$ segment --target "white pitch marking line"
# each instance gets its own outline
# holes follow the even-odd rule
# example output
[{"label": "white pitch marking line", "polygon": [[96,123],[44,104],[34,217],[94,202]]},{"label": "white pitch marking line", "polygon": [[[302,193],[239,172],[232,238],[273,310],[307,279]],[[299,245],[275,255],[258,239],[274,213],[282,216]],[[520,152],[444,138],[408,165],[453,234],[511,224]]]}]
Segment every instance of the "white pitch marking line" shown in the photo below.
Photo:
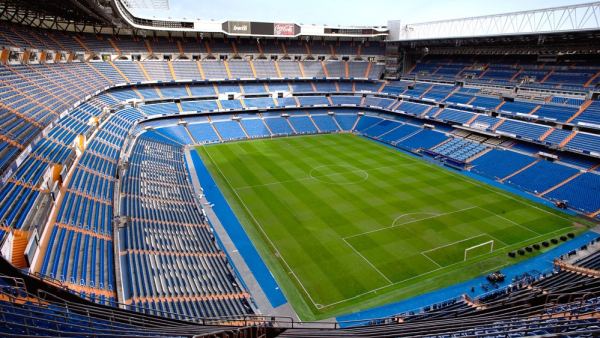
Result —
[{"label": "white pitch marking line", "polygon": [[539,236],[539,235],[543,235],[538,232],[534,230],[524,226],[514,221],[500,215],[496,213],[482,207],[478,207],[481,209],[493,215],[511,223],[522,228],[526,230],[534,233]]},{"label": "white pitch marking line", "polygon": [[413,215],[420,215],[418,214],[425,215],[437,216],[441,214],[434,212],[414,212],[412,213],[408,213],[402,214],[395,218],[393,222],[392,221],[392,225],[395,225],[398,220],[406,216]]},{"label": "white pitch marking line", "polygon": [[389,229],[409,224],[415,223],[421,221],[435,218],[448,215],[465,211],[477,208],[476,206],[472,206],[472,207],[465,208],[445,213],[437,214],[432,216],[419,219],[410,221],[408,222],[398,224],[394,224],[390,226],[378,229],[376,229],[357,234],[345,237],[342,239],[346,239],[360,236]]},{"label": "white pitch marking line", "polygon": [[482,233],[482,234],[477,235],[467,238],[457,241],[443,245],[430,249],[423,251],[422,252],[422,253],[426,253],[450,246],[455,244],[463,242],[476,238],[486,235],[488,235],[486,233]]},{"label": "white pitch marking line", "polygon": [[[346,171],[317,176],[314,176],[313,173],[317,169],[330,166],[331,168],[336,166],[341,167],[353,167],[349,165],[321,165],[323,166],[318,166],[312,169],[309,173],[310,178],[312,178],[318,181],[328,184],[337,184],[341,185],[356,184],[364,182],[369,179],[369,174],[366,170],[357,168],[352,170]],[[356,172],[363,174],[363,172],[367,176],[363,176],[361,181],[351,182],[340,183],[332,182],[328,182],[319,178],[333,176],[342,175],[346,173],[353,173]],[[373,170],[377,168],[370,168]]]},{"label": "white pitch marking line", "polygon": [[257,225],[264,236],[276,252],[277,255],[285,265],[298,282],[314,306],[317,307],[317,304],[312,297],[296,274],[292,269],[268,235],[260,223],[251,212],[237,192],[232,186],[227,177],[223,173],[212,157],[206,148],[205,151],[209,158],[225,181],[236,195],[238,199],[246,210],[247,212]]},{"label": "white pitch marking line", "polygon": [[[456,174],[442,168],[441,172],[448,176],[456,176],[461,180],[489,191],[495,194],[503,196],[512,200],[520,204],[528,206],[536,209],[540,211],[562,219],[567,221],[571,221],[567,218],[562,216],[543,209],[536,205],[538,202],[533,202],[523,198],[524,200],[517,199],[503,192],[498,188],[499,191],[494,190],[486,183],[478,181],[474,178],[468,178],[461,174]],[[410,157],[410,156],[396,149],[391,148],[386,146],[387,147],[383,147],[388,150],[392,153],[396,153],[396,154],[404,159],[408,159],[416,163],[423,164],[429,167],[434,168],[440,169],[440,166],[425,161]]]},{"label": "white pitch marking line", "polygon": [[[412,277],[402,280],[393,283],[393,284],[376,288],[356,295],[330,304],[323,305],[323,309],[324,308],[346,302],[360,297],[370,293],[376,292],[385,288],[393,286],[399,284],[421,277],[438,271],[444,269],[448,269],[459,264],[464,263],[463,261],[460,261],[441,268],[434,269]],[[518,246],[521,244],[535,239],[541,237],[566,230],[572,228],[569,226],[564,228],[560,229],[535,237],[512,244],[510,245]],[[448,272],[445,272],[444,275],[453,272],[453,270],[448,270]],[[506,266],[511,264],[510,261],[509,263],[500,266]],[[495,271],[493,270],[487,270],[490,271]]]},{"label": "white pitch marking line", "polygon": [[294,179],[272,182],[263,184],[251,185],[244,186],[236,188],[231,187],[236,190],[243,190],[251,188],[259,187],[268,186],[287,183],[296,182],[314,179],[316,180],[320,177],[325,177],[341,175],[348,172],[365,172],[368,176],[368,171],[380,170],[383,169],[399,167],[406,167],[414,165],[412,164],[397,164],[399,165],[394,165],[377,167],[365,169],[359,169],[359,168],[352,170],[333,173],[319,176],[310,176],[302,177]]},{"label": "white pitch marking line", "polygon": [[393,283],[391,280],[376,267],[365,257],[348,242],[347,243],[346,239],[343,239],[344,242],[358,255],[366,262],[376,271],[390,284],[387,285],[392,285]]},{"label": "white pitch marking line", "polygon": [[498,242],[504,245],[502,248],[498,248],[498,249],[502,249],[504,246],[508,246],[508,244],[489,234],[490,233],[485,233],[485,235],[489,236],[489,237]]},{"label": "white pitch marking line", "polygon": [[423,252],[421,252],[422,257],[423,256],[436,265],[440,268],[442,268],[442,266],[438,263]]},{"label": "white pitch marking line", "polygon": [[[281,255],[279,254],[282,260],[299,283],[315,307],[319,305],[323,308],[325,308],[355,299],[370,293],[376,292],[385,288],[412,280],[419,277],[439,271],[439,270],[449,268],[463,262],[455,263],[442,268],[438,268],[391,284],[373,289],[339,301],[324,305],[315,303],[311,296],[295,274]],[[568,220],[567,218],[553,213],[536,206],[533,202],[516,200],[511,196],[493,189],[489,187],[485,184],[470,180],[457,173],[458,178],[468,183],[502,196],[515,200],[517,203],[531,207],[548,214],[555,216],[564,220]],[[385,147],[389,152],[412,162],[388,167],[395,167],[412,166],[422,164],[440,169],[436,165],[414,159],[397,150]],[[516,243],[512,244],[516,246],[519,244],[536,239],[536,238],[560,232],[572,228],[570,226],[560,229]],[[209,157],[217,169],[225,179],[230,188],[239,196],[228,180],[214,161],[208,152],[206,151]],[[359,236],[366,233],[362,233],[342,238],[344,239]],[[451,172],[442,171],[445,175],[452,176]],[[261,231],[265,234],[264,230],[261,225],[257,222]],[[374,168],[367,170],[382,169],[386,167]],[[240,199],[247,211],[248,209],[244,202]],[[265,235],[268,241],[272,244],[271,239]],[[254,217],[250,212],[250,217]],[[464,211],[459,209],[457,212]],[[273,182],[276,184],[282,182]],[[476,207],[474,207],[464,209],[471,209]],[[276,251],[279,252],[273,244]],[[446,215],[445,213],[438,216]]]},{"label": "white pitch marking line", "polygon": [[304,177],[300,178],[294,179],[279,181],[262,184],[252,185],[243,186],[238,188],[233,188],[236,190],[243,190],[260,187],[264,187],[273,185],[286,184],[284,183],[298,182],[312,179],[312,177]]}]

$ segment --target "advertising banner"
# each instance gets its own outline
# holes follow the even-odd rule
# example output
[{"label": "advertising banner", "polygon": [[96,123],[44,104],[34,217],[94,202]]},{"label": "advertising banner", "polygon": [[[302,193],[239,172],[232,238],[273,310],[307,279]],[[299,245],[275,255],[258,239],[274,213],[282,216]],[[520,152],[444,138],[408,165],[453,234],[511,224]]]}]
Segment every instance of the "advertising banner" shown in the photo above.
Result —
[{"label": "advertising banner", "polygon": [[233,34],[251,34],[251,23],[246,21],[228,21],[228,33]]},{"label": "advertising banner", "polygon": [[295,25],[293,24],[275,23],[274,26],[274,35],[279,36],[291,36],[295,35]]}]

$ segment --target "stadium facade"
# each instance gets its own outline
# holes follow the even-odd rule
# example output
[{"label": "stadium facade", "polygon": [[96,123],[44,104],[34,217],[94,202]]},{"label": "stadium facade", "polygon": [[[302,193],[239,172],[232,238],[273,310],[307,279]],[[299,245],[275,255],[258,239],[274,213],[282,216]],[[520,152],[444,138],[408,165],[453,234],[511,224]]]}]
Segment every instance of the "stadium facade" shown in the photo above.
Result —
[{"label": "stadium facade", "polygon": [[[0,281],[0,332],[9,335],[86,336],[191,336],[246,337],[303,336],[594,335],[600,331],[600,259],[597,228],[600,210],[600,2],[480,17],[412,24],[390,21],[387,26],[335,26],[272,22],[151,19],[136,16],[131,7],[168,6],[165,1],[84,0],[52,1],[0,0],[0,96],[1,122]],[[321,219],[301,219],[309,213],[333,222],[343,218],[353,230],[320,228],[302,243],[287,243],[314,230]],[[294,182],[273,195],[270,203],[253,188]],[[308,163],[311,186],[297,185],[294,174],[302,173]],[[359,169],[361,151],[373,155],[377,161]],[[320,215],[308,208],[299,213],[288,210],[321,202]],[[411,231],[408,239],[391,232],[400,227]],[[288,226],[303,230],[282,235],[277,230]],[[410,176],[395,191],[389,187],[403,176]],[[392,218],[382,227],[377,221],[381,215]],[[362,204],[347,204],[345,194]],[[272,216],[287,209],[289,218]],[[270,163],[267,153],[283,162]],[[253,156],[258,146],[269,150]],[[496,205],[478,199],[494,198]],[[506,271],[479,278],[499,269]]]}]

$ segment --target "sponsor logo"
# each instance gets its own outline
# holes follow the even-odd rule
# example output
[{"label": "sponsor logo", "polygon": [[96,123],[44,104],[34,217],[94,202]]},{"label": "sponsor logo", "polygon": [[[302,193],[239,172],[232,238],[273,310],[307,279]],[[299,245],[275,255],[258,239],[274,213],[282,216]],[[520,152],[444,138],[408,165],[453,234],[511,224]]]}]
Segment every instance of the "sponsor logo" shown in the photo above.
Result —
[{"label": "sponsor logo", "polygon": [[244,24],[245,25],[233,25],[232,31],[248,31],[248,26]]},{"label": "sponsor logo", "polygon": [[233,21],[229,21],[228,24],[229,32],[232,33],[236,33],[249,34],[251,31],[251,25],[249,22]]},{"label": "sponsor logo", "polygon": [[294,24],[289,24],[275,23],[274,26],[274,34],[277,35],[289,36],[294,35]]}]

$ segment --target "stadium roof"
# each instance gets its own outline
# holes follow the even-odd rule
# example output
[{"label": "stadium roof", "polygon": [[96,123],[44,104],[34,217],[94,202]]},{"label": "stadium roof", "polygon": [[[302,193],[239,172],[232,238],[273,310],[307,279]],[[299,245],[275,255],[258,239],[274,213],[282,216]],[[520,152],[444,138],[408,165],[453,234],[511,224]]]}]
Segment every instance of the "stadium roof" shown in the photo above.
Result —
[{"label": "stadium roof", "polygon": [[520,35],[576,32],[600,30],[600,1],[582,4],[508,13],[420,23],[402,25],[398,20],[389,22],[390,34],[389,39],[395,41],[406,41],[440,39],[447,39]]},{"label": "stadium roof", "polygon": [[133,13],[126,0],[112,0],[115,8],[120,16],[131,26],[139,30],[191,32],[206,33],[219,33],[234,36],[269,37],[327,36],[332,37],[384,37],[388,35],[387,27],[371,26],[339,26],[317,25],[305,25],[287,22],[257,22],[237,20],[184,20],[144,18]]},{"label": "stadium roof", "polygon": [[387,27],[373,26],[348,26],[304,25],[288,22],[261,22],[222,20],[188,20],[158,19],[141,17],[132,13],[131,9],[140,7],[149,6],[160,8],[168,8],[168,2],[161,0],[6,0],[0,0],[0,19],[36,27],[83,32],[122,34],[127,34],[131,32],[157,33],[165,35],[175,32],[184,33],[214,33],[233,36],[262,37],[295,37],[316,36],[342,38],[384,38],[388,35]]},{"label": "stadium roof", "polygon": [[447,40],[469,38],[491,38],[549,34],[564,34],[600,31],[600,1],[591,3],[509,13],[402,25],[399,20],[389,21],[388,26],[352,26],[300,25],[295,23],[235,21],[229,20],[180,20],[144,18],[133,14],[129,8],[149,4],[160,6],[168,6],[167,2],[163,0],[0,0],[0,19],[28,25],[48,28],[101,33],[126,34],[133,31],[150,32],[166,35],[174,32],[187,33],[214,33],[233,36],[262,37],[322,37],[345,38],[385,38],[391,41],[407,42],[412,41]]},{"label": "stadium roof", "polygon": [[82,25],[105,26],[122,27],[122,22],[119,17],[113,15],[113,11],[111,7],[111,0],[2,0],[0,2],[0,18],[13,22],[36,26],[41,26],[60,29],[73,24]]}]

